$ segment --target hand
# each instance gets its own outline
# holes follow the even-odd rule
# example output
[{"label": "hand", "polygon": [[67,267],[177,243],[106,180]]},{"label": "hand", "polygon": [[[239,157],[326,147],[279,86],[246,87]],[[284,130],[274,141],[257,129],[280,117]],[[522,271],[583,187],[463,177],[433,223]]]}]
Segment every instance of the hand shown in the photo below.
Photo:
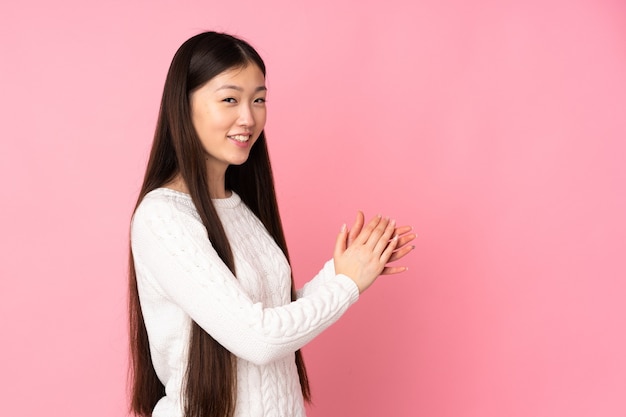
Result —
[{"label": "hand", "polygon": [[[406,245],[418,236],[414,233],[409,233],[413,230],[411,226],[395,227],[394,235],[399,237],[395,250],[388,261],[388,263],[396,261],[402,258],[412,251],[416,247],[413,245]],[[349,230],[348,239],[348,247],[352,244],[363,228],[364,222],[364,214],[360,211],[358,211],[354,224]],[[406,271],[409,268],[402,266],[396,266],[386,265],[380,275],[387,275],[399,273]]]},{"label": "hand", "polygon": [[358,288],[360,293],[364,292],[384,270],[387,263],[393,254],[399,240],[398,236],[392,237],[395,230],[395,221],[376,215],[354,238],[348,247],[349,232],[344,224],[337,238],[334,255],[335,273],[346,275],[354,281]]}]

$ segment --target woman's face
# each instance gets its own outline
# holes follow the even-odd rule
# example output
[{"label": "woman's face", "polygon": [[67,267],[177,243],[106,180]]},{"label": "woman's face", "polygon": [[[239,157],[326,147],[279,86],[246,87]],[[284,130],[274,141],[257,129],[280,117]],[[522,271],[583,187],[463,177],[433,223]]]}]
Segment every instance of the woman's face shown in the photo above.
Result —
[{"label": "woman's face", "polygon": [[207,167],[210,172],[223,174],[229,165],[240,165],[246,161],[253,145],[258,138],[264,127],[266,119],[266,111],[265,100],[267,91],[263,74],[257,65],[251,63],[244,67],[234,68],[223,72],[213,78],[191,94],[190,100],[192,123],[207,154]]}]

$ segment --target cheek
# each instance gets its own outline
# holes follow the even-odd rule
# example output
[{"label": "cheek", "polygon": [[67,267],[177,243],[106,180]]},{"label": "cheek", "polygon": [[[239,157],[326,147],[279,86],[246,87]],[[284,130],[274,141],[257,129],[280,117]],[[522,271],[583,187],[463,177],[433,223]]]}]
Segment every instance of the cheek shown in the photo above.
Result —
[{"label": "cheek", "polygon": [[219,130],[228,129],[233,123],[233,117],[227,112],[215,110],[208,109],[207,117],[206,117],[208,128],[214,130]]},{"label": "cheek", "polygon": [[266,119],[267,115],[265,110],[261,111],[259,111],[256,117],[256,122],[258,126],[260,129],[261,131],[264,127],[266,122]]}]

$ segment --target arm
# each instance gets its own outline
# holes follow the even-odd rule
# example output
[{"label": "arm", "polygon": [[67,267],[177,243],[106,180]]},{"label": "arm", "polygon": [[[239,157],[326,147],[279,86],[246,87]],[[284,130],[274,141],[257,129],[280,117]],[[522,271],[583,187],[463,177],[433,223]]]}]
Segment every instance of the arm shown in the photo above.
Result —
[{"label": "arm", "polygon": [[358,289],[351,279],[343,275],[338,275],[324,283],[310,295],[284,306],[268,308],[259,303],[253,303],[240,286],[237,280],[219,257],[206,237],[206,232],[200,223],[195,224],[165,202],[156,200],[143,201],[134,217],[131,232],[132,249],[136,266],[141,278],[157,285],[168,299],[182,309],[207,332],[236,356],[258,364],[268,363],[300,348],[337,320],[358,298]]},{"label": "arm", "polygon": [[309,281],[301,288],[297,290],[297,298],[307,297],[313,293],[319,288],[323,286],[327,282],[333,279],[336,275],[333,260],[330,260],[325,263],[323,267],[315,277]]}]

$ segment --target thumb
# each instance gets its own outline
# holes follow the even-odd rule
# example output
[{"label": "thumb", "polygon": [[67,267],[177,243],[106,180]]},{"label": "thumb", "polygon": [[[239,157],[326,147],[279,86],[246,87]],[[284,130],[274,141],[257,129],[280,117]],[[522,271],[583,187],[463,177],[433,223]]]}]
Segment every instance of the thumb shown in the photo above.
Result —
[{"label": "thumb", "polygon": [[335,258],[338,257],[344,253],[347,247],[347,237],[348,233],[347,228],[345,224],[343,224],[343,225],[339,234],[338,234],[335,246],[334,255]]},{"label": "thumb", "polygon": [[356,217],[355,222],[350,230],[349,229],[348,240],[347,245],[350,246],[354,241],[361,231],[364,225],[364,215],[362,211],[358,211]]}]

